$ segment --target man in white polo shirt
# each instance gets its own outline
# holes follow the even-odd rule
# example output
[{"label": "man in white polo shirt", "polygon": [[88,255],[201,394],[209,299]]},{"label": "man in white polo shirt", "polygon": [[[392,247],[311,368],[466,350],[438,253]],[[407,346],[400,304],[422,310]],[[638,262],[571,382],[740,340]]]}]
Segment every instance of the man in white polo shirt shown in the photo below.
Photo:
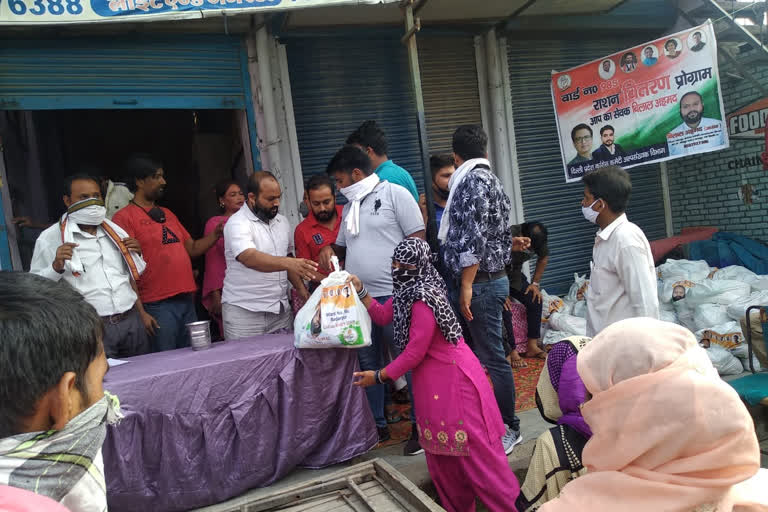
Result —
[{"label": "man in white polo shirt", "polygon": [[231,340],[271,333],[290,328],[292,324],[292,317],[288,299],[288,280],[296,288],[300,296],[306,300],[310,296],[302,280],[311,280],[315,278],[316,263],[310,260],[291,257],[294,250],[292,231],[288,220],[278,213],[282,189],[273,174],[267,171],[259,171],[250,176],[246,203],[228,221],[224,229],[225,253],[227,267],[222,296],[222,312],[225,338]]},{"label": "man in white polo shirt", "polygon": [[[375,300],[384,303],[393,295],[391,268],[394,249],[406,236],[425,237],[425,227],[419,206],[406,188],[381,179],[373,170],[371,160],[363,150],[353,145],[346,145],[336,153],[328,165],[327,173],[335,179],[339,190],[349,201],[344,207],[342,223],[335,243],[322,249],[318,258],[321,266],[328,268],[330,259],[334,254],[345,259],[345,269],[359,277]],[[387,349],[392,348],[396,354],[391,323],[388,327],[374,326],[372,330],[372,346],[357,350],[360,367],[364,370],[378,369],[383,366],[381,356]],[[386,441],[389,437],[385,413],[385,386],[376,384],[365,389],[378,429],[380,441]],[[412,455],[421,451],[414,422],[411,441],[406,448],[406,454]]]}]

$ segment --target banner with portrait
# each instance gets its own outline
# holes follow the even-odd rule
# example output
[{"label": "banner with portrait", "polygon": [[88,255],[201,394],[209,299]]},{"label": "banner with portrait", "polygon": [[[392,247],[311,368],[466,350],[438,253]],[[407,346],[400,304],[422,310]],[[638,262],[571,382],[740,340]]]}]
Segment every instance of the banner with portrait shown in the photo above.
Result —
[{"label": "banner with portrait", "polygon": [[625,168],[723,149],[729,145],[718,72],[716,42],[712,22],[627,49],[563,72],[553,71],[551,86],[566,182],[578,181],[587,173],[605,166],[616,165]]}]

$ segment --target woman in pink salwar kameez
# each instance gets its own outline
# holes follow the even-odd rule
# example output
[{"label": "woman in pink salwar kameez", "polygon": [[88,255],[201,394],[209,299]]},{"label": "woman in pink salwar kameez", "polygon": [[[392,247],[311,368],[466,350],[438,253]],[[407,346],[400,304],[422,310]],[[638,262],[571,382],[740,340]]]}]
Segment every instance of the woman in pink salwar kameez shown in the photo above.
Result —
[{"label": "woman in pink salwar kameez", "polygon": [[428,244],[420,238],[406,238],[395,248],[392,269],[394,296],[383,305],[373,301],[357,277],[351,278],[374,323],[384,325],[394,321],[395,343],[404,350],[387,368],[376,371],[355,372],[356,385],[364,387],[398,378],[412,369],[414,398],[420,442],[426,453],[428,469],[444,508],[450,512],[475,511],[475,498],[479,498],[490,511],[515,511],[514,503],[520,491],[518,481],[508,464],[501,441],[505,430],[494,395],[484,371],[477,358],[464,342],[459,322],[447,299],[444,282],[430,262],[431,254]]}]

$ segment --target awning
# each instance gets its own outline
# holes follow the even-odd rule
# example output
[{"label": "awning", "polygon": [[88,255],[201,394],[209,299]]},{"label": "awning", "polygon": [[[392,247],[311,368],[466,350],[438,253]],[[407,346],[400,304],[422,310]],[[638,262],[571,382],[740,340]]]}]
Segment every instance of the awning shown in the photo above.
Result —
[{"label": "awning", "polygon": [[262,13],[304,9],[318,7],[336,7],[393,3],[398,0],[5,0],[0,3],[0,26],[24,26],[113,22],[137,22],[161,20],[192,19],[248,13]]}]

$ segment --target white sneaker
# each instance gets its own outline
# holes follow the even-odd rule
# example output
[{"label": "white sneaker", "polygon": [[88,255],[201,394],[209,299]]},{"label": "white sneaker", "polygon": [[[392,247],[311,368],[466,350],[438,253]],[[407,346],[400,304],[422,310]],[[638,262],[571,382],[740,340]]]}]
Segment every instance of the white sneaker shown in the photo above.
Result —
[{"label": "white sneaker", "polygon": [[502,437],[502,444],[506,455],[509,455],[513,451],[514,447],[522,442],[522,436],[519,430],[517,431],[512,430],[506,423],[505,426],[505,433]]}]

